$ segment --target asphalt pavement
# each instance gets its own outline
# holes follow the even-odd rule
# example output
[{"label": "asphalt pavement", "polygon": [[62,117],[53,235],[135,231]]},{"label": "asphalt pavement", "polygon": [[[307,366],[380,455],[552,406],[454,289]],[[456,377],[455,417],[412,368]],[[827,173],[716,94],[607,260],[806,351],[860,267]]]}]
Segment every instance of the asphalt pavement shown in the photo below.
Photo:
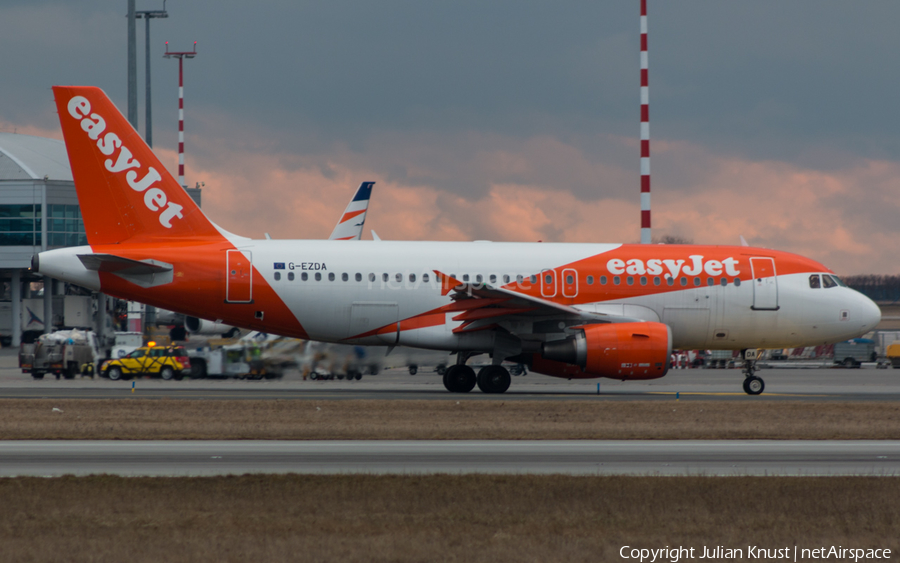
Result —
[{"label": "asphalt pavement", "polygon": [[[762,395],[753,397],[746,395],[741,388],[743,377],[739,369],[672,369],[664,378],[647,381],[618,381],[607,379],[581,380],[563,380],[533,373],[513,377],[510,389],[502,395],[485,395],[476,389],[469,393],[451,395],[457,400],[668,400],[677,395],[682,400],[739,400],[900,401],[900,370],[875,368],[874,364],[857,369],[835,368],[780,368],[759,370],[758,375],[764,379],[766,387]],[[366,375],[359,381],[334,380],[326,381],[304,380],[298,371],[288,371],[283,379],[255,381],[235,379],[212,379],[172,381],[144,378],[127,381],[111,381],[101,377],[66,380],[47,375],[43,380],[35,380],[18,370],[15,350],[3,349],[0,353],[0,398],[72,398],[95,399],[137,398],[204,399],[292,399],[331,400],[354,399],[447,399],[450,395],[443,387],[442,380],[430,367],[422,366],[414,377],[405,369],[389,369],[375,376]]]},{"label": "asphalt pavement", "polygon": [[341,474],[345,473],[384,474],[487,473],[597,475],[698,475],[721,476],[762,475],[818,476],[823,475],[900,476],[900,441],[736,441],[0,441],[0,476],[46,476],[108,474],[127,476],[203,476],[265,473]]}]

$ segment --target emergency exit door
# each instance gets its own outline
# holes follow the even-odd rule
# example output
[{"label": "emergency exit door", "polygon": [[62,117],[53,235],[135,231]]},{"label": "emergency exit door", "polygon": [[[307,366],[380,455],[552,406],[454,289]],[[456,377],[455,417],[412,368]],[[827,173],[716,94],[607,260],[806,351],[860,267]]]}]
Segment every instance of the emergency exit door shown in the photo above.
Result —
[{"label": "emergency exit door", "polygon": [[252,255],[249,251],[246,255],[239,250],[228,250],[226,254],[227,258],[226,285],[226,297],[225,301],[228,303],[248,303],[252,302]]}]

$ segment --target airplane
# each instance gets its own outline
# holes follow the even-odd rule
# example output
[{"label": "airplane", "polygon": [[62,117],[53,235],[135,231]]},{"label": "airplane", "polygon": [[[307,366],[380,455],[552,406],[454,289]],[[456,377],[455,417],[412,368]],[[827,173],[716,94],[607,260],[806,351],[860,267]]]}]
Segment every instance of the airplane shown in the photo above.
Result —
[{"label": "airplane", "polygon": [[372,190],[375,182],[362,182],[355,195],[349,203],[330,236],[328,240],[360,240],[362,234]]},{"label": "airplane", "polygon": [[[362,234],[372,190],[375,182],[369,181],[363,181],[359,187],[345,209],[328,240],[360,240]],[[229,325],[192,316],[185,316],[184,323],[187,332],[197,335],[234,335],[240,329]],[[163,314],[176,315],[171,311],[163,310]],[[157,311],[157,320],[161,313]]]},{"label": "airplane", "polygon": [[[390,347],[402,345],[457,353],[442,379],[449,392],[505,393],[512,380],[502,361],[523,362],[533,372],[564,378],[655,379],[666,375],[672,349],[745,349],[744,392],[761,394],[765,382],[755,375],[751,352],[759,348],[782,348],[835,343],[866,333],[880,322],[880,308],[865,296],[845,286],[829,269],[814,260],[791,253],[747,246],[397,241],[256,240],[235,235],[208,220],[105,94],[96,87],[56,86],[53,90],[89,244],[40,252],[33,259],[33,271],[105,293],[252,330],[329,342]],[[466,362],[475,354],[488,354],[492,360],[476,374]]]}]

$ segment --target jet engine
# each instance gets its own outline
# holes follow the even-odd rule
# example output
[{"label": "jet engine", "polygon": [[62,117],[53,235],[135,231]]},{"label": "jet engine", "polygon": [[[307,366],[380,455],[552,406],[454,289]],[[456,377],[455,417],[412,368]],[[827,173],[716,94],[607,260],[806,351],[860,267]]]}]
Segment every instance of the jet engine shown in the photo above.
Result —
[{"label": "jet engine", "polygon": [[214,336],[231,337],[238,333],[239,329],[230,325],[202,319],[190,316],[186,316],[184,321],[185,327],[189,333],[197,335]]},{"label": "jet engine", "polygon": [[541,355],[534,354],[531,369],[536,372],[559,377],[578,378],[606,377],[616,379],[653,379],[662,377],[667,373],[672,349],[672,336],[668,325],[656,322],[636,322],[586,325],[578,327],[579,333],[565,339],[543,343]]}]

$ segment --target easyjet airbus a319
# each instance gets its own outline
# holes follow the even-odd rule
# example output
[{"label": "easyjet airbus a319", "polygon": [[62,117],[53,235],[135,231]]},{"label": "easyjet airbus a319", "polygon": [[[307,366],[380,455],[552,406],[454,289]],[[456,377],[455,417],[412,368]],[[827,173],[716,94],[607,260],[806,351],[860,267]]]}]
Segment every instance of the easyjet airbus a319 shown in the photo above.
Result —
[{"label": "easyjet airbus a319", "polygon": [[[526,362],[534,372],[565,378],[653,379],[666,375],[672,349],[745,349],[793,347],[834,343],[863,334],[877,325],[881,312],[871,300],[846,286],[825,266],[796,254],[741,246],[583,244],[393,241],[255,240],[235,235],[215,225],[203,214],[103,92],[94,87],[54,87],[54,93],[87,234],[89,245],[45,251],[34,257],[34,271],[115,296],[249,329],[319,341],[385,346],[401,345],[457,352],[457,363],[446,372],[443,383],[449,391],[503,393],[511,381],[503,360]],[[764,389],[751,368],[745,371],[744,390],[755,395]],[[481,352],[493,360],[477,374],[465,361]]]}]

